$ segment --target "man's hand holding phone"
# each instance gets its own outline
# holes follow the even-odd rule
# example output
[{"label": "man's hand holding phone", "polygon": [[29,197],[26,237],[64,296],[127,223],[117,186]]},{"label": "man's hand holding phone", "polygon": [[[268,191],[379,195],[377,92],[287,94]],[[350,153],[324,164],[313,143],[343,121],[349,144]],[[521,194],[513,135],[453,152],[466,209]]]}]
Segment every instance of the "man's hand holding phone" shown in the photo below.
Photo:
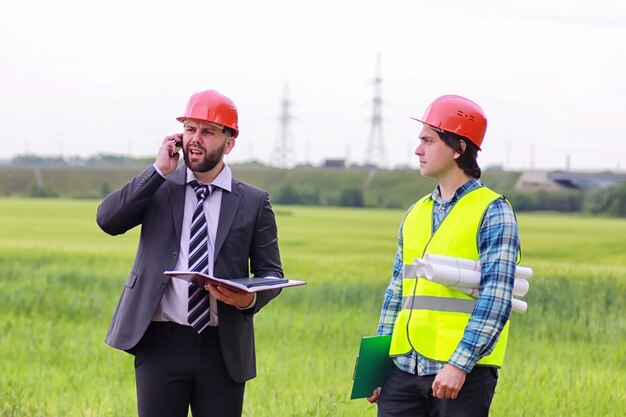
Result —
[{"label": "man's hand holding phone", "polygon": [[155,162],[155,164],[165,177],[176,170],[180,156],[179,152],[182,146],[182,141],[183,133],[176,133],[178,134],[171,135],[164,138]]}]

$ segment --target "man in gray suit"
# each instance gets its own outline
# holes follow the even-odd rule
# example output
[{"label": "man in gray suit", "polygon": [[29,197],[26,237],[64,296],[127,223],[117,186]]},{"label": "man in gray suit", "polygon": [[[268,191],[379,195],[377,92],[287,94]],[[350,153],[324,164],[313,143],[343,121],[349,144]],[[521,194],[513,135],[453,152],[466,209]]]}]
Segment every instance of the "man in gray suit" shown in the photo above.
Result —
[{"label": "man in gray suit", "polygon": [[[183,123],[184,131],[164,138],[154,164],[121,188],[107,196],[98,208],[97,223],[108,234],[117,236],[141,224],[141,235],[135,260],[122,292],[106,338],[106,344],[134,354],[139,416],[186,417],[190,406],[194,417],[214,416],[218,417],[241,416],[245,382],[256,376],[253,317],[281,291],[270,290],[252,294],[235,292],[221,286],[194,287],[186,281],[170,278],[162,273],[167,270],[198,270],[223,279],[253,276],[283,276],[277,240],[277,229],[268,193],[233,178],[223,156],[232,152],[239,131],[237,109],[230,99],[212,89],[192,95],[184,115],[177,119]],[[179,158],[178,147],[182,147],[185,164],[178,167]]]}]

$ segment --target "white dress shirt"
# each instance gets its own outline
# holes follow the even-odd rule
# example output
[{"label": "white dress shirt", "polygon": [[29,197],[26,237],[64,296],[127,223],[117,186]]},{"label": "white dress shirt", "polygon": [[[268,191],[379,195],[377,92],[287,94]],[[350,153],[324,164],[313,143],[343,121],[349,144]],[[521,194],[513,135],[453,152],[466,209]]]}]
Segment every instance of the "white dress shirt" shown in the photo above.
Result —
[{"label": "white dress shirt", "polygon": [[[208,230],[208,242],[207,246],[208,256],[208,275],[213,275],[215,242],[223,190],[230,192],[232,175],[230,168],[225,166],[212,183],[213,191],[203,204],[204,212],[206,217]],[[169,321],[184,325],[190,325],[187,318],[188,312],[188,291],[189,283],[183,280],[171,279],[153,319],[155,321]],[[198,200],[195,191],[189,184],[186,188],[180,246],[175,270],[188,271],[188,260],[190,228],[194,210]],[[209,325],[218,326],[217,302],[213,296],[209,294],[210,306],[210,316]],[[187,183],[197,179],[192,171],[187,167]]]}]

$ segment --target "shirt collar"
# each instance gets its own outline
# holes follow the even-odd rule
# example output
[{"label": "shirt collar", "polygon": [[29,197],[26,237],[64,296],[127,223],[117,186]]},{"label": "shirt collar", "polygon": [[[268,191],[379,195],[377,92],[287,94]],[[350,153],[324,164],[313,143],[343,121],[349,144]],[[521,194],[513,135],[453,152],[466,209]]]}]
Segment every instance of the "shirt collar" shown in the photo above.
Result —
[{"label": "shirt collar", "polygon": [[452,202],[456,201],[462,197],[469,192],[473,190],[482,186],[482,184],[479,179],[472,178],[458,188],[457,189],[452,197],[448,201],[444,201],[441,195],[440,189],[438,184],[431,195],[431,199],[440,204],[448,202]]},{"label": "shirt collar", "polygon": [[[223,168],[217,177],[210,183],[216,187],[229,192],[231,191],[232,183],[232,173],[229,167],[225,163]],[[186,183],[188,184],[194,180],[198,181],[194,173],[188,168],[186,168],[187,172],[187,178]]]}]

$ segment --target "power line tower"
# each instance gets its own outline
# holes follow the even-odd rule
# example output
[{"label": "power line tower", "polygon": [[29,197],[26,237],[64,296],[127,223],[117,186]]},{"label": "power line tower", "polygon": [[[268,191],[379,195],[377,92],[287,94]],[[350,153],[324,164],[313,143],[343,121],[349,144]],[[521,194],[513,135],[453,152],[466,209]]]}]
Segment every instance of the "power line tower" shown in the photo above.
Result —
[{"label": "power line tower", "polygon": [[373,165],[379,167],[387,167],[387,158],[384,144],[382,128],[382,94],[381,61],[380,54],[377,54],[376,71],[376,75],[374,81],[374,86],[373,109],[371,119],[370,134],[365,163],[369,165]]},{"label": "power line tower", "polygon": [[290,122],[293,118],[290,112],[290,107],[291,103],[288,97],[288,85],[285,83],[283,98],[281,102],[280,127],[274,150],[273,165],[280,168],[289,168],[293,162],[293,149],[291,141],[290,126]]}]

